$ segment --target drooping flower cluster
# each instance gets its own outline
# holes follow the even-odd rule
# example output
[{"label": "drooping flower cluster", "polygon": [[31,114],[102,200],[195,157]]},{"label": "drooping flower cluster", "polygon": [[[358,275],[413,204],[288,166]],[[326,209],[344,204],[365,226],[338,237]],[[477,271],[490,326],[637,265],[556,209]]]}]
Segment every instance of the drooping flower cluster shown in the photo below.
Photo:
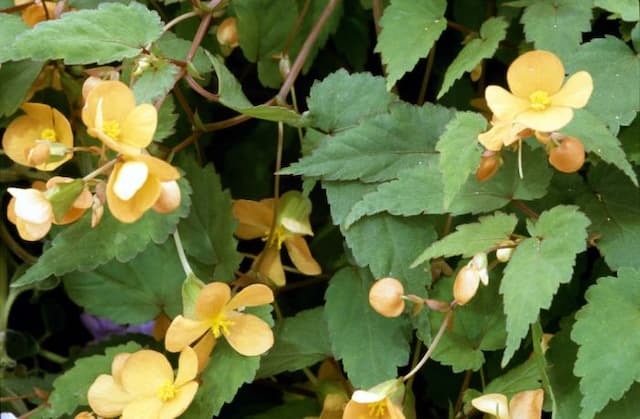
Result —
[{"label": "drooping flower cluster", "polygon": [[537,419],[541,418],[544,392],[541,388],[536,390],[525,391],[515,394],[509,402],[504,394],[496,393],[487,394],[473,399],[471,403],[477,410],[494,416],[498,419]]},{"label": "drooping flower cluster", "polygon": [[[503,146],[509,146],[536,133],[536,138],[547,137],[552,133],[556,133],[567,125],[573,118],[573,109],[583,108],[587,103],[593,90],[593,82],[589,72],[581,71],[574,74],[565,81],[565,69],[559,58],[549,51],[536,50],[525,53],[512,62],[507,72],[507,81],[510,91],[495,85],[488,86],[485,92],[486,104],[493,113],[490,130],[479,135],[478,140],[488,151],[499,152]],[[556,134],[556,138],[547,144],[550,154],[555,147],[561,147],[564,137]],[[578,170],[582,165],[570,167],[561,164],[557,166],[551,158],[550,163],[558,169],[565,172]],[[477,176],[481,181],[491,177]]]},{"label": "drooping flower cluster", "polygon": [[489,280],[487,268],[487,257],[485,253],[478,253],[459,271],[454,282],[453,291],[454,299],[458,305],[463,305],[469,302],[475,295],[481,282],[486,286]]}]

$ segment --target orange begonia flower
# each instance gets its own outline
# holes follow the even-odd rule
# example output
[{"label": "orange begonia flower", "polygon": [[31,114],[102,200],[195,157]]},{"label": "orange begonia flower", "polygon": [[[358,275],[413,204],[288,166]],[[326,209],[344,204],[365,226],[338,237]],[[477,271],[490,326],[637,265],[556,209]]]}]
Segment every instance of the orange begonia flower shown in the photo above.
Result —
[{"label": "orange begonia flower", "polygon": [[524,125],[513,120],[499,120],[494,116],[491,122],[492,127],[487,131],[478,135],[478,140],[487,150],[494,151],[500,151],[503,146],[508,146],[521,139],[531,134],[531,131],[524,126]]},{"label": "orange begonia flower", "polygon": [[391,401],[388,395],[376,393],[370,391],[358,390],[353,393],[350,401],[346,405],[343,415],[343,419],[406,419],[401,408]]},{"label": "orange begonia flower", "polygon": [[12,121],[7,127],[2,140],[2,145],[6,155],[16,163],[46,171],[52,171],[68,160],[72,158],[72,152],[68,150],[73,146],[73,136],[70,124],[66,117],[61,113],[48,105],[37,103],[25,103],[20,107],[25,113]]},{"label": "orange begonia flower", "polygon": [[6,189],[13,197],[10,201],[7,210],[7,217],[9,221],[16,225],[20,237],[29,241],[37,241],[44,237],[49,231],[52,225],[54,218],[52,206],[50,202],[43,191],[32,188],[28,189],[12,188]]},{"label": "orange begonia flower", "polygon": [[198,359],[192,348],[186,347],[180,355],[178,370],[175,377],[170,363],[161,353],[150,350],[141,350],[132,354],[119,354],[113,359],[111,375],[104,374],[99,376],[90,387],[87,395],[89,403],[94,412],[106,418],[116,417],[120,415],[122,419],[154,418],[171,419],[180,416],[188,407],[192,401],[199,386],[195,380],[197,373]]},{"label": "orange begonia flower", "polygon": [[[24,22],[28,25],[33,27],[38,23],[50,19],[54,19],[55,17],[56,2],[48,1],[43,2],[40,0],[36,0],[34,3],[21,10],[21,15]],[[15,0],[14,5],[19,6],[29,3],[32,0]]]},{"label": "orange begonia flower", "polygon": [[487,394],[473,399],[471,403],[479,411],[493,415],[499,419],[540,419],[541,416],[544,392],[542,389],[519,392],[512,397],[511,401],[507,405],[507,399],[505,395],[498,393]]},{"label": "orange begonia flower", "polygon": [[[287,250],[290,258],[296,268],[305,275],[317,275],[321,273],[321,268],[312,255],[306,242],[302,236],[313,234],[308,224],[308,213],[305,220],[299,220],[282,217],[282,211],[278,211],[278,217],[275,228],[272,229],[274,218],[273,207],[274,199],[265,199],[258,202],[243,199],[234,201],[232,213],[239,221],[235,234],[240,238],[247,240],[261,238],[267,242],[264,251],[255,259],[252,269],[265,276],[278,286],[283,286],[286,282],[285,275],[280,256],[280,252],[283,242]],[[286,194],[279,199],[282,203]]]},{"label": "orange begonia flower", "polygon": [[[77,197],[68,210],[60,220],[53,219],[53,223],[59,225],[69,224],[78,220],[93,204],[93,196],[89,190],[85,185],[81,193]],[[46,190],[50,190],[59,185],[72,182],[76,179],[56,176],[49,179],[46,183]]]},{"label": "orange begonia flower", "polygon": [[593,89],[593,83],[590,74],[585,71],[581,71],[571,76],[564,84],[565,72],[563,64],[556,55],[547,51],[538,50],[525,53],[512,62],[507,73],[507,81],[511,92],[494,85],[486,87],[485,96],[487,104],[497,119],[501,121],[519,123],[530,129],[546,132],[556,131],[567,125],[573,117],[573,108],[582,108],[587,104]]},{"label": "orange begonia flower", "polygon": [[150,104],[141,104],[136,106],[134,93],[128,86],[119,81],[103,81],[91,89],[87,95],[85,104],[82,110],[82,119],[87,127],[89,135],[98,138],[110,148],[125,155],[140,155],[143,149],[151,143],[157,126],[157,112],[154,106]]},{"label": "orange begonia flower", "polygon": [[255,284],[248,286],[232,297],[229,285],[221,282],[213,282],[201,288],[196,300],[193,312],[194,318],[189,318],[179,315],[171,323],[166,333],[165,340],[165,345],[168,351],[173,352],[180,351],[195,341],[201,339],[194,349],[198,354],[201,369],[203,368],[209,355],[215,344],[217,339],[223,336],[234,350],[243,355],[248,356],[260,355],[270,349],[274,342],[273,332],[266,322],[254,315],[242,312],[244,308],[268,304],[274,301],[273,291],[264,284]]},{"label": "orange begonia flower", "polygon": [[120,162],[116,163],[107,183],[106,197],[109,208],[114,217],[123,223],[131,223],[136,221],[161,198],[163,189],[162,182],[174,181],[180,177],[178,170],[162,160],[148,155],[141,154],[136,156],[126,154]]}]

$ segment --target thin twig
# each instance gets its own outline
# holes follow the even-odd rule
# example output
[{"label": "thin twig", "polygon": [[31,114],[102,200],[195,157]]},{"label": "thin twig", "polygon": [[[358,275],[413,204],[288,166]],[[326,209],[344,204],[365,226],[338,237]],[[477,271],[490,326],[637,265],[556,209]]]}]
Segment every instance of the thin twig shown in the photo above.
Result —
[{"label": "thin twig", "polygon": [[427,90],[429,83],[432,70],[435,58],[436,43],[434,43],[429,53],[422,82],[417,103],[418,106],[422,106],[424,104]]},{"label": "thin twig", "polygon": [[533,219],[536,220],[539,218],[539,214],[538,214],[530,208],[520,201],[516,199],[511,199],[511,204],[515,207],[522,211],[524,214]]},{"label": "thin twig", "polygon": [[184,78],[192,89],[197,93],[204,97],[206,99],[212,101],[219,101],[219,95],[208,91],[201,86],[195,81],[191,75],[185,73]]}]

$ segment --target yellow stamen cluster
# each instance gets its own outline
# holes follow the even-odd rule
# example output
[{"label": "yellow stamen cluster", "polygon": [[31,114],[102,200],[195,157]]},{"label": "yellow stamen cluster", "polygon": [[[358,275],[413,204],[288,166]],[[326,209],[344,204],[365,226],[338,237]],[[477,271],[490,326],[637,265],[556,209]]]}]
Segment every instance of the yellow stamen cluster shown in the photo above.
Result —
[{"label": "yellow stamen cluster", "polygon": [[547,92],[540,90],[536,90],[531,94],[529,98],[531,103],[531,107],[533,110],[540,111],[547,109],[551,104],[551,100]]},{"label": "yellow stamen cluster", "polygon": [[103,132],[108,136],[115,140],[117,140],[120,135],[121,132],[119,123],[116,121],[105,121],[103,124]]},{"label": "yellow stamen cluster", "polygon": [[229,320],[224,312],[222,312],[212,321],[211,328],[213,334],[215,338],[219,338],[222,335],[228,336],[230,334],[229,327],[235,323],[231,320]]},{"label": "yellow stamen cluster", "polygon": [[55,142],[56,140],[56,131],[50,128],[47,128],[43,130],[42,131],[40,135],[40,139]]},{"label": "yellow stamen cluster", "polygon": [[269,246],[276,246],[279,251],[282,247],[283,243],[287,237],[286,229],[282,225],[278,225],[274,230],[270,237],[270,231],[266,231],[262,241],[267,241]]},{"label": "yellow stamen cluster", "polygon": [[178,393],[177,388],[172,382],[168,381],[160,387],[157,391],[157,397],[164,402],[170,401],[176,397]]},{"label": "yellow stamen cluster", "polygon": [[382,399],[382,400],[368,404],[368,411],[369,417],[381,417],[385,415],[386,413],[386,399]]}]

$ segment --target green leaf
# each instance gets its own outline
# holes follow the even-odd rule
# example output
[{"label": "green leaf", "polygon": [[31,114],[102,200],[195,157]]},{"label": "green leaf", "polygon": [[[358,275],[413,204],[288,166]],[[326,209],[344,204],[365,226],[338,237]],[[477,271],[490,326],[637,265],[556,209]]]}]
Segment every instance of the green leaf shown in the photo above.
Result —
[{"label": "green leaf", "polygon": [[172,239],[161,245],[151,244],[132,260],[124,263],[113,260],[89,272],[75,272],[65,275],[63,279],[65,290],[73,301],[91,314],[107,318],[119,324],[139,324],[153,319],[163,312],[172,318],[182,313],[181,287],[185,276]]},{"label": "green leaf", "polygon": [[11,59],[16,60],[27,58],[38,60],[63,59],[66,64],[86,64],[91,63],[104,64],[138,56],[147,45],[159,38],[162,32],[162,23],[157,13],[136,2],[126,5],[115,3],[101,3],[98,9],[76,11],[64,14],[58,19],[41,22],[35,27],[17,38],[13,47],[14,53]]},{"label": "green leaf", "polygon": [[629,92],[640,92],[640,58],[620,39],[610,36],[603,38],[597,38],[580,46],[577,51],[565,60],[568,74],[583,70],[589,72],[593,79],[594,89],[586,107],[589,111],[607,124],[614,135],[618,132],[620,125],[628,125],[632,122],[640,108],[640,95]]},{"label": "green leaf", "polygon": [[636,175],[631,165],[627,160],[624,152],[618,140],[606,127],[603,122],[590,112],[585,110],[576,110],[574,117],[570,124],[563,129],[563,133],[576,137],[582,142],[586,151],[595,153],[601,157],[604,161],[614,165],[624,172],[633,182],[637,187],[638,183]]},{"label": "green leaf", "polygon": [[79,179],[77,179],[71,182],[59,184],[47,191],[47,195],[48,199],[51,204],[55,219],[60,221],[70,209],[80,193],[81,193],[85,185],[83,181]]},{"label": "green leaf", "polygon": [[468,213],[486,212],[503,207],[513,199],[532,200],[544,196],[553,172],[549,169],[546,159],[546,155],[542,147],[532,151],[525,145],[524,179],[520,179],[517,172],[516,153],[507,153],[504,157],[504,164],[495,176],[486,182],[479,182],[473,177],[469,178],[448,208],[443,207],[444,195],[442,175],[435,165],[419,166],[399,172],[398,179],[379,185],[377,190],[366,195],[354,206],[344,222],[348,226],[363,216],[386,211],[394,215],[408,216],[422,214],[435,214],[449,212],[453,215]]},{"label": "green leaf", "polygon": [[[637,141],[637,138],[640,138],[640,118],[636,118],[628,127],[623,127],[620,132],[618,139],[619,138],[628,160],[633,163],[639,165],[640,163],[640,141]],[[640,29],[640,24],[638,26]]]},{"label": "green leaf", "polygon": [[20,15],[13,15],[4,13],[0,13],[0,45],[4,46],[0,51],[0,63],[9,60],[13,52],[11,46],[17,36],[29,30],[30,28],[23,20]]},{"label": "green leaf", "polygon": [[640,384],[636,382],[631,387],[629,391],[627,391],[623,398],[617,401],[609,403],[601,412],[596,415],[596,419],[610,419],[631,418],[635,416],[640,409]]},{"label": "green leaf", "polygon": [[517,217],[511,214],[506,214],[498,212],[492,215],[485,216],[479,218],[477,223],[459,225],[454,232],[433,244],[425,250],[413,261],[411,266],[415,267],[433,258],[440,256],[448,257],[458,255],[465,257],[470,257],[477,253],[487,251],[510,237],[514,230],[518,221]]},{"label": "green leaf", "polygon": [[444,185],[444,205],[448,206],[455,195],[466,181],[469,175],[477,169],[480,162],[481,148],[476,138],[486,127],[486,121],[480,114],[468,112],[457,112],[447,125],[444,132],[436,146],[436,150],[440,152],[439,166],[443,175]]},{"label": "green leaf", "polygon": [[322,187],[325,189],[330,206],[332,220],[335,225],[341,225],[344,221],[349,212],[354,205],[363,198],[363,196],[375,190],[377,184],[366,184],[355,181],[351,182],[329,181],[322,181]]},{"label": "green leaf", "polygon": [[404,103],[392,104],[390,113],[367,119],[361,124],[352,129],[342,131],[313,151],[313,153],[280,172],[284,174],[292,174],[310,176],[318,176],[325,180],[352,180],[359,179],[365,182],[374,182],[396,178],[400,171],[408,167],[426,165],[436,160],[438,156],[435,147],[438,138],[442,133],[452,114],[447,108],[429,104],[419,107]]},{"label": "green leaf", "polygon": [[521,339],[527,335],[530,325],[537,319],[541,309],[549,308],[553,297],[560,285],[571,281],[576,254],[586,249],[587,228],[590,223],[589,219],[574,206],[557,206],[547,211],[543,212],[535,223],[529,223],[527,228],[531,237],[522,241],[514,251],[504,273],[499,292],[503,295],[505,313],[507,317],[506,325],[508,334],[506,349],[501,364],[506,365],[520,345]]},{"label": "green leaf", "polygon": [[154,101],[167,95],[173,87],[176,81],[176,75],[181,71],[178,67],[162,60],[158,60],[153,63],[150,68],[143,72],[139,77],[135,77],[132,89],[135,95],[137,103],[153,103]]},{"label": "green leaf", "polygon": [[[157,56],[173,60],[186,61],[187,56],[193,42],[191,41],[177,37],[173,32],[169,31],[164,33],[152,46],[152,52]],[[201,77],[211,72],[213,68],[203,48],[199,46],[195,55],[190,62]]]},{"label": "green leaf", "polygon": [[61,276],[67,273],[76,271],[87,272],[113,259],[124,263],[132,259],[152,242],[160,244],[166,240],[169,234],[173,232],[178,221],[189,213],[191,188],[185,180],[178,180],[181,189],[182,199],[181,206],[170,214],[159,214],[150,210],[140,219],[134,223],[124,224],[115,219],[106,208],[102,221],[95,228],[91,228],[90,223],[91,215],[87,214],[77,222],[64,228],[54,239],[51,245],[25,273],[13,283],[12,287],[32,285],[46,279],[51,275]]},{"label": "green leaf", "polygon": [[579,417],[580,409],[580,403],[582,396],[579,390],[579,384],[578,379],[573,373],[573,367],[575,363],[578,347],[570,338],[571,327],[573,326],[573,320],[561,322],[561,331],[555,334],[549,343],[550,347],[545,356],[548,362],[552,367],[548,371],[549,380],[557,403],[557,409],[554,413],[554,417],[558,419],[574,419]]},{"label": "green leaf", "polygon": [[158,112],[158,124],[153,139],[154,142],[160,142],[175,133],[175,126],[179,115],[175,111],[175,103],[172,95],[168,95],[164,101]]},{"label": "green leaf", "polygon": [[447,5],[446,0],[392,0],[390,5],[386,8],[380,21],[381,29],[375,51],[380,53],[388,74],[386,85],[389,91],[405,73],[412,70],[419,60],[427,55],[435,42],[446,28],[446,20],[444,16]]},{"label": "green leaf", "polygon": [[506,373],[496,378],[489,383],[485,389],[485,394],[496,393],[504,393],[507,397],[511,397],[517,393],[524,391],[533,390],[541,387],[540,372],[535,358],[531,358],[521,364],[511,369]]},{"label": "green leaf", "polygon": [[16,112],[26,99],[31,88],[40,73],[44,63],[28,60],[4,63],[0,66],[0,116],[9,116]]},{"label": "green leaf", "polygon": [[526,8],[521,19],[527,41],[534,43],[536,49],[542,49],[551,51],[557,54],[566,61],[582,42],[582,33],[591,30],[592,6],[590,1],[576,0],[542,0],[534,3]]},{"label": "green leaf", "polygon": [[630,22],[637,22],[640,18],[640,4],[635,0],[594,0],[594,6],[604,9],[610,12],[621,16],[622,20]]},{"label": "green leaf", "polygon": [[612,170],[611,166],[599,165],[592,169],[589,175],[590,194],[580,196],[577,202],[592,221],[590,233],[597,236],[596,244],[598,249],[611,269],[616,270],[624,266],[640,268],[640,261],[637,254],[638,246],[640,242],[640,190],[632,185],[620,172]]},{"label": "green leaf", "polygon": [[323,81],[314,83],[310,91],[308,102],[310,116],[313,121],[313,126],[327,133],[331,133],[356,126],[367,118],[372,118],[388,112],[390,104],[399,99],[394,95],[386,91],[384,78],[374,76],[369,73],[349,74],[343,68],[326,77]]},{"label": "green leaf", "polygon": [[198,276],[206,282],[215,279],[221,281],[232,281],[235,277],[235,273],[242,259],[236,250],[237,242],[233,236],[237,222],[231,215],[231,209],[232,205],[230,193],[222,188],[219,177],[211,165],[201,168],[191,159],[185,158],[183,166],[194,192],[194,201],[189,216],[179,224],[179,231],[186,254],[200,264],[193,266]]},{"label": "green leaf", "polygon": [[352,384],[358,388],[367,388],[397,376],[397,366],[407,365],[409,357],[409,344],[406,333],[408,324],[405,318],[385,318],[373,311],[368,302],[369,287],[374,283],[371,274],[366,270],[350,268],[343,268],[333,276],[325,296],[326,300],[325,312],[334,355],[343,362],[344,368]]},{"label": "green leaf", "polygon": [[288,371],[295,371],[312,365],[332,356],[331,347],[323,307],[318,307],[313,309],[301,311],[293,317],[283,319],[277,323],[274,331],[275,337],[275,345],[262,360],[260,366],[257,377],[264,378]]},{"label": "green leaf", "polygon": [[248,115],[255,118],[273,121],[281,121],[296,127],[300,127],[309,125],[310,121],[292,109],[286,108],[281,106],[263,105],[254,106],[246,97],[242,91],[242,87],[230,71],[226,67],[221,59],[217,56],[206,53],[211,62],[218,78],[219,89],[218,91],[220,103],[240,113]]},{"label": "green leaf", "polygon": [[75,363],[73,367],[69,369],[57,378],[53,384],[54,388],[47,401],[49,407],[37,413],[34,417],[49,418],[58,418],[73,414],[80,406],[88,406],[87,395],[88,389],[98,376],[102,374],[111,374],[111,365],[114,357],[120,353],[132,353],[140,349],[140,345],[134,342],[130,342],[126,344],[108,348],[103,355],[96,355],[79,359]]},{"label": "green leaf", "polygon": [[[485,362],[483,351],[493,351],[503,348],[506,336],[505,327],[505,317],[503,313],[501,300],[498,294],[499,281],[493,271],[487,287],[482,286],[472,300],[467,304],[456,309],[453,319],[453,327],[445,333],[433,353],[433,359],[444,365],[451,366],[455,373],[467,370],[479,370]],[[440,279],[430,297],[443,301],[449,301],[453,299],[452,289],[455,276]],[[441,325],[445,314],[430,310],[429,315],[431,322],[431,331],[434,336]]]},{"label": "green leaf", "polygon": [[634,382],[640,381],[640,365],[637,361],[637,356],[640,351],[640,313],[637,308],[640,297],[640,270],[629,268],[619,268],[617,277],[603,277],[588,289],[585,295],[587,302],[576,314],[576,321],[570,337],[579,345],[574,372],[580,379],[580,390],[584,397],[581,403],[582,411],[581,418],[592,419],[595,414],[603,409],[610,400],[619,400]]},{"label": "green leaf", "polygon": [[472,70],[485,59],[493,56],[497,49],[500,43],[505,37],[508,24],[503,17],[492,17],[483,23],[480,29],[479,38],[473,39],[462,49],[447,69],[442,86],[436,98],[440,99],[463,74]]}]

